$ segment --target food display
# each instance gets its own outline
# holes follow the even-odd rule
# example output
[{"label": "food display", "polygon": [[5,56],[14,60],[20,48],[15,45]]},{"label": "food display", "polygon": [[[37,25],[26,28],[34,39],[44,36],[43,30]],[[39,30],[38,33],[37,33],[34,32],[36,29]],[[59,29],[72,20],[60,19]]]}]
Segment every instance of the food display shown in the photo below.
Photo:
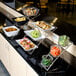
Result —
[{"label": "food display", "polygon": [[45,66],[50,66],[50,65],[52,62],[53,61],[49,59],[51,58],[44,56],[42,58],[42,64]]},{"label": "food display", "polygon": [[3,30],[6,36],[9,37],[16,36],[20,30],[15,26],[6,26],[8,27],[4,27]]},{"label": "food display", "polygon": [[27,19],[24,17],[20,17],[13,19],[17,22],[25,21]]},{"label": "food display", "polygon": [[69,37],[65,35],[63,35],[59,37],[59,42],[58,40],[59,45],[60,45],[64,47],[68,45],[69,43]]},{"label": "food display", "polygon": [[60,55],[61,53],[61,48],[59,46],[55,45],[53,46],[52,46],[50,50],[50,54],[54,57],[56,57]]},{"label": "food display", "polygon": [[47,55],[43,55],[42,57],[41,64],[43,68],[47,71],[48,71],[53,64],[54,62],[52,61],[54,61],[53,57],[48,54]]},{"label": "food display", "polygon": [[44,21],[37,21],[35,22],[30,20],[28,23],[28,27],[29,26],[33,28],[38,28],[39,30],[46,31],[51,31],[56,29],[57,27],[50,24]]},{"label": "food display", "polygon": [[28,30],[23,32],[25,33],[25,34],[35,41],[37,41],[45,38],[44,33],[43,35],[40,31],[36,30]]},{"label": "food display", "polygon": [[7,32],[16,31],[18,29],[10,27],[8,28],[6,28],[5,31]]},{"label": "food display", "polygon": [[22,45],[22,47],[25,51],[29,51],[38,47],[31,41],[26,37],[25,38],[18,40],[15,41],[18,43],[21,47]]},{"label": "food display", "polygon": [[44,30],[47,30],[51,28],[51,26],[50,25],[43,21],[37,21],[36,24],[38,26]]},{"label": "food display", "polygon": [[32,32],[30,33],[33,38],[37,38],[41,36],[41,33],[37,30],[32,30],[34,31],[30,31]]},{"label": "food display", "polygon": [[38,13],[38,9],[34,7],[27,7],[23,9],[23,13],[27,16],[34,16]]},{"label": "food display", "polygon": [[[17,42],[17,44],[19,44],[19,46],[15,44],[14,47],[17,47],[17,50],[21,49],[20,50],[24,50],[24,51],[27,51],[28,53],[30,53],[30,56],[26,53],[26,56],[25,57],[27,57],[25,59],[27,58],[29,62],[30,61],[30,63],[33,63],[33,65],[37,65],[37,67],[39,67],[41,73],[41,69],[44,72],[41,74],[46,73],[46,71],[48,71],[52,65],[54,64],[57,58],[59,58],[60,54],[62,53],[62,49],[60,49],[66,46],[69,44],[69,37],[65,35],[63,35],[59,37],[59,40],[58,40],[58,36],[54,34],[53,32],[50,32],[51,31],[45,32],[46,30],[51,30],[54,29],[53,26],[51,24],[49,24],[44,21],[36,21],[36,22],[33,22],[33,20],[32,20],[34,17],[33,18],[32,17],[27,17],[27,18],[29,18],[30,20],[28,20],[25,26],[22,25],[20,26],[20,32],[19,32],[19,29],[16,26],[8,26],[8,27],[5,27],[3,28],[4,33],[9,37],[12,37],[12,38],[9,38],[9,39],[12,39],[10,40],[11,44],[13,44]],[[23,9],[23,12],[26,16],[35,16],[38,13],[38,10],[36,8],[28,7],[28,8],[25,8]],[[14,18],[13,20],[14,20],[15,24],[18,25],[18,23],[23,21],[24,22],[26,20],[26,17],[18,17],[18,18]],[[49,47],[50,44],[52,45],[53,44],[52,40],[56,40],[54,42],[56,41],[57,42],[57,40],[58,40],[58,45],[53,45],[53,46],[51,46],[50,50],[49,49],[48,47]],[[33,53],[33,55],[32,55],[32,52],[34,51],[34,49],[38,48],[35,53]],[[14,41],[14,39],[17,39],[18,37],[23,39],[16,40],[16,42]],[[31,26],[32,28],[35,28],[31,30],[28,30],[28,29],[31,29],[30,27],[27,26]],[[27,37],[22,38],[24,36],[24,33],[26,33],[26,35]],[[38,45],[36,46],[32,41],[34,41]],[[23,55],[22,56],[25,55],[23,51]],[[26,31],[23,30],[23,27]],[[17,38],[15,35],[17,35],[18,34]],[[43,70],[43,68],[46,70],[46,71]],[[31,40],[28,39],[29,37]],[[12,36],[15,36],[15,37],[12,37]],[[60,47],[60,46],[63,46],[63,47]],[[44,55],[44,54],[47,54],[47,55]],[[30,18],[32,18],[31,20]],[[44,30],[43,32],[42,30]],[[39,42],[38,40],[40,40]],[[60,45],[60,46],[57,46]],[[49,73],[50,71],[48,72]],[[45,38],[47,38],[45,39]],[[33,40],[31,41],[31,40]],[[19,47],[19,46],[21,46]],[[31,52],[31,51],[33,51]],[[49,52],[49,51],[51,51]],[[59,66],[59,67],[61,67]],[[16,24],[17,23],[17,24]],[[35,30],[34,30],[35,29]],[[18,32],[19,32],[19,33]],[[20,36],[20,37],[19,36]],[[28,37],[28,38],[27,38]],[[43,40],[44,39],[44,40]],[[37,41],[37,42],[36,42]],[[57,43],[56,43],[57,44]],[[38,47],[39,47],[39,48]],[[22,54],[22,53],[21,54]],[[48,53],[48,54],[47,54]],[[39,55],[39,56],[38,56]],[[36,57],[37,56],[37,57]],[[42,58],[41,58],[42,57]],[[29,59],[28,58],[29,58]],[[42,67],[43,67],[43,68]]]}]

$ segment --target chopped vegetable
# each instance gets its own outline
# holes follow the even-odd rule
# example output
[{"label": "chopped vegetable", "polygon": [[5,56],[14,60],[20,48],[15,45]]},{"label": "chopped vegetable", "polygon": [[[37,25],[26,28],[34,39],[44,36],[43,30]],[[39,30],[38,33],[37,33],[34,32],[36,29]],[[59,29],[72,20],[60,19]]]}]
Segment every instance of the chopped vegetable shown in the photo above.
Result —
[{"label": "chopped vegetable", "polygon": [[69,41],[69,37],[65,35],[61,36],[59,38],[59,45],[63,46],[64,47],[68,45]]},{"label": "chopped vegetable", "polygon": [[49,65],[53,62],[52,61],[49,57],[49,60],[45,55],[42,60],[42,64],[45,66],[51,66]]},{"label": "chopped vegetable", "polygon": [[30,33],[33,38],[37,38],[41,36],[41,33],[39,31],[35,30]]},{"label": "chopped vegetable", "polygon": [[60,55],[61,51],[61,49],[57,46],[52,46],[50,52],[51,55],[55,57]]}]

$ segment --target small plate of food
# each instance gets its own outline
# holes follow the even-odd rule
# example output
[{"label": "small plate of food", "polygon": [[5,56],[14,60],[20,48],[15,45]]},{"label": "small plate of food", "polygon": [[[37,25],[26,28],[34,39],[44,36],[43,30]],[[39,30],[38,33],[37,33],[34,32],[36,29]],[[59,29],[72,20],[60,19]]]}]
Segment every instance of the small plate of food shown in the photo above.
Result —
[{"label": "small plate of food", "polygon": [[27,18],[24,16],[20,16],[22,17],[18,17],[12,18],[15,24],[16,22],[17,24],[18,25],[22,25],[26,23],[27,22]]},{"label": "small plate of food", "polygon": [[59,45],[65,49],[69,47],[72,43],[73,42],[71,42],[69,37],[65,35],[61,35],[63,36],[59,36],[58,43]]},{"label": "small plate of food", "polygon": [[40,31],[36,30],[27,30],[29,31],[24,31],[24,33],[25,33],[31,38],[35,41],[37,41],[45,38],[45,37]]},{"label": "small plate of food", "polygon": [[15,41],[26,51],[27,51],[27,52],[35,49],[38,48],[33,42],[26,37],[23,38]]},{"label": "small plate of food", "polygon": [[7,26],[3,28],[3,30],[6,36],[9,37],[16,36],[20,30],[15,26]]},{"label": "small plate of food", "polygon": [[49,24],[44,21],[38,21],[34,24],[37,26],[41,29],[45,31],[51,30],[55,29],[55,27]]},{"label": "small plate of food", "polygon": [[30,22],[30,24],[27,24],[31,27],[35,27],[38,28],[43,31],[45,31],[54,30],[56,27],[49,24],[44,21],[37,21],[35,22]]},{"label": "small plate of food", "polygon": [[54,61],[53,57],[48,54],[49,55],[43,55],[42,57],[41,64],[43,68],[47,71],[49,70],[54,63],[53,61]]},{"label": "small plate of food", "polygon": [[56,45],[52,45],[50,48],[50,50],[49,54],[56,58],[56,57],[60,56],[62,52],[62,48],[60,46]]},{"label": "small plate of food", "polygon": [[39,9],[35,7],[28,7],[30,6],[23,8],[22,10],[24,15],[29,16],[27,17],[35,16],[39,13]]}]

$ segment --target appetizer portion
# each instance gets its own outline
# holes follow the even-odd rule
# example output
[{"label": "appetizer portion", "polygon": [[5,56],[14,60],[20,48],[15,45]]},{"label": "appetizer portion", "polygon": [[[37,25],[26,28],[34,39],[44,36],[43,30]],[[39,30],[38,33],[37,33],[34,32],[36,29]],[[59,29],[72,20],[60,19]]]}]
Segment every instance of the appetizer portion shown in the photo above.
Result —
[{"label": "appetizer portion", "polygon": [[18,40],[16,40],[17,44],[18,42],[19,44],[25,51],[29,51],[38,47],[31,41],[26,37],[25,38]]},{"label": "appetizer portion", "polygon": [[63,35],[59,37],[59,42],[58,40],[59,45],[60,45],[64,47],[68,45],[69,43],[69,37],[65,35]]},{"label": "appetizer portion", "polygon": [[20,17],[13,19],[17,22],[25,21],[27,19],[24,17]]},{"label": "appetizer portion", "polygon": [[28,49],[34,48],[35,45],[30,41],[26,38],[25,38],[21,40],[20,43],[25,49],[26,50],[30,50]]},{"label": "appetizer portion", "polygon": [[37,21],[36,24],[38,26],[44,30],[47,30],[51,28],[51,26],[50,25],[43,21]]},{"label": "appetizer portion", "polygon": [[29,22],[28,20],[28,26],[32,27],[33,28],[38,28],[39,30],[46,31],[51,31],[57,29],[57,27],[50,24],[44,21],[37,21],[35,22],[30,20]]},{"label": "appetizer portion", "polygon": [[59,46],[55,45],[53,46],[52,46],[50,50],[50,54],[54,57],[56,57],[60,55],[61,53],[61,48]]},{"label": "appetizer portion", "polygon": [[8,27],[4,27],[3,30],[6,36],[11,37],[17,35],[20,30],[15,26],[6,26]]},{"label": "appetizer portion", "polygon": [[27,7],[23,9],[23,13],[27,16],[34,16],[38,13],[38,9],[34,7]]},{"label": "appetizer portion", "polygon": [[43,34],[38,30],[28,30],[23,32],[25,33],[25,34],[35,41],[38,41],[45,38],[44,34]]},{"label": "appetizer portion", "polygon": [[42,64],[47,67],[51,65],[52,63],[53,58],[52,60],[52,58],[48,57],[45,55],[43,56],[42,57]]},{"label": "appetizer portion", "polygon": [[38,38],[42,35],[41,34],[38,30],[32,30],[34,31],[30,31],[32,32],[30,33],[33,38]]},{"label": "appetizer portion", "polygon": [[50,69],[54,62],[53,63],[54,59],[54,58],[48,54],[47,55],[43,55],[42,57],[41,64],[43,68],[47,71]]},{"label": "appetizer portion", "polygon": [[16,31],[18,29],[10,27],[8,28],[6,28],[5,31],[7,32]]}]

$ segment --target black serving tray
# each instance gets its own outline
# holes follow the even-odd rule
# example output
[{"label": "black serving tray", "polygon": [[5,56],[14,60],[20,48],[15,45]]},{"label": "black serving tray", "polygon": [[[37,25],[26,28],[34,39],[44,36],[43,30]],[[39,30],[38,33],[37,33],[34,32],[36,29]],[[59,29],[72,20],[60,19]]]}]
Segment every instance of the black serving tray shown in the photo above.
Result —
[{"label": "black serving tray", "polygon": [[[16,17],[12,18],[13,21],[16,26],[20,26],[25,24],[29,21],[26,16],[19,16],[21,17]],[[17,18],[21,18],[24,17],[26,18],[26,20],[17,22],[17,21],[14,20]]]}]

